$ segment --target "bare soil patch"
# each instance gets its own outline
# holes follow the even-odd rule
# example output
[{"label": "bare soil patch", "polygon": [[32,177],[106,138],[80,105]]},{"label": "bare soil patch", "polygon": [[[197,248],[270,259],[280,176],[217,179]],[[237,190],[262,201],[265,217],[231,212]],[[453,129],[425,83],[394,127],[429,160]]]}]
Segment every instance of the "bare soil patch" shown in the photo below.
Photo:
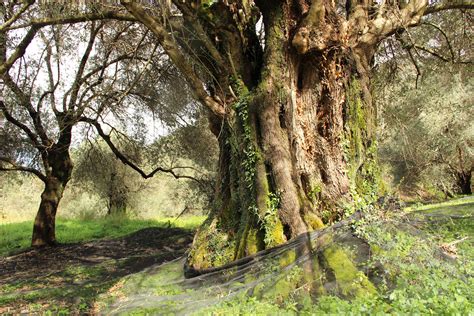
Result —
[{"label": "bare soil patch", "polygon": [[0,314],[39,313],[46,311],[77,314],[90,313],[96,297],[111,288],[123,277],[140,271],[153,265],[169,261],[181,257],[192,242],[193,232],[178,228],[164,228],[153,227],[143,229],[124,237],[115,239],[106,239],[74,244],[63,244],[52,248],[32,249],[7,257],[0,257]]}]

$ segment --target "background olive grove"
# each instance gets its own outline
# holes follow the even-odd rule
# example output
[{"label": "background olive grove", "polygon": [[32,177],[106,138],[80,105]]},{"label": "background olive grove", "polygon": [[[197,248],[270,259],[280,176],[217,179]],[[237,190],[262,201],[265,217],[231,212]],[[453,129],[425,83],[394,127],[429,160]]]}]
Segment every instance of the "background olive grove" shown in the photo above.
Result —
[{"label": "background olive grove", "polygon": [[425,199],[452,197],[456,194],[472,194],[472,174],[474,166],[474,128],[472,123],[474,116],[472,41],[472,15],[468,12],[451,12],[447,14],[430,16],[419,28],[413,29],[382,43],[376,77],[376,93],[381,121],[379,134],[380,142],[380,158],[389,177],[388,181],[394,191],[401,194],[404,198]]}]

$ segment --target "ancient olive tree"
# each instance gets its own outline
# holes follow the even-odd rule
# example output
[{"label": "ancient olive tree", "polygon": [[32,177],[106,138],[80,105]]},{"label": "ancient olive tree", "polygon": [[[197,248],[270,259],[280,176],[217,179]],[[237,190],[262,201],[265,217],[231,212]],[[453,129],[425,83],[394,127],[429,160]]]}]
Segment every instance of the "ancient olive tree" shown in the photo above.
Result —
[{"label": "ancient olive tree", "polygon": [[332,1],[328,0],[268,1],[174,1],[168,6],[161,2],[142,4],[138,1],[121,0],[128,12],[152,31],[168,56],[185,77],[197,100],[209,109],[211,130],[218,137],[220,146],[219,173],[213,212],[197,234],[188,261],[189,267],[199,269],[222,264],[284,242],[309,230],[317,229],[341,217],[343,210],[351,210],[374,200],[378,193],[377,147],[375,138],[376,114],[371,88],[371,67],[378,44],[387,37],[419,24],[424,16],[453,8],[473,8],[473,3],[456,1],[430,3],[424,0],[400,1]]}]

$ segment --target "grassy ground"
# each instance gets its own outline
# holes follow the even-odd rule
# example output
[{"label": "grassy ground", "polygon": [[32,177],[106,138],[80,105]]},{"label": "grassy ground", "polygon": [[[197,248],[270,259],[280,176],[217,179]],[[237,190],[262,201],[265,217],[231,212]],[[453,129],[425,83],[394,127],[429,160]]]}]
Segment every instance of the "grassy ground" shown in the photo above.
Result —
[{"label": "grassy ground", "polygon": [[425,205],[419,207],[415,210],[409,209],[408,211],[422,215],[426,222],[423,226],[423,230],[427,231],[434,236],[434,240],[444,247],[448,247],[452,244],[452,250],[455,251],[454,255],[474,261],[474,195],[452,200],[441,203]]},{"label": "grassy ground", "polygon": [[[368,294],[348,300],[336,296],[326,295],[313,302],[307,293],[304,301],[294,293],[288,294],[287,288],[279,291],[277,302],[240,292],[235,296],[231,296],[227,283],[212,288],[188,286],[182,279],[182,262],[174,262],[129,276],[116,288],[99,297],[98,304],[103,312],[116,312],[134,315],[139,314],[173,313],[177,310],[205,315],[315,315],[319,314],[342,315],[358,315],[387,314],[404,315],[421,314],[470,315],[474,310],[474,305],[471,301],[474,285],[474,220],[474,196],[408,210],[402,217],[402,221],[390,226],[380,222],[366,223],[359,227],[373,250],[372,257],[373,263],[382,264],[391,284],[381,283],[376,294]],[[244,279],[253,282],[259,278],[249,272]],[[283,278],[293,278],[292,272]],[[214,285],[219,285],[217,279]]]},{"label": "grassy ground", "polygon": [[[127,214],[137,214],[141,219],[152,219],[177,216],[187,205],[189,213],[185,215],[192,215],[203,214],[205,206],[191,198],[189,187],[182,182],[164,174],[157,174],[153,178],[144,180],[137,187],[145,188],[131,194],[127,204]],[[40,201],[40,197],[44,186],[43,182],[34,176],[9,173],[0,173],[0,223],[16,223],[34,219],[36,215]],[[87,192],[80,186],[73,183],[67,186],[57,212],[59,217],[70,219],[84,219],[99,218],[107,213],[107,201],[103,199],[97,194]]]},{"label": "grassy ground", "polygon": [[467,215],[471,215],[474,207],[474,196],[466,196],[464,197],[457,198],[439,203],[427,204],[418,204],[414,206],[407,207],[405,210],[407,212],[411,212],[416,211],[426,213],[446,213],[456,215],[462,214]]},{"label": "grassy ground", "polygon": [[134,220],[119,218],[84,221],[74,220],[59,220],[57,226],[57,237],[61,243],[58,247],[36,250],[28,248],[30,238],[32,223],[26,222],[0,225],[0,314],[40,314],[47,313],[68,315],[94,312],[94,303],[97,297],[119,283],[122,278],[154,265],[181,257],[192,242],[194,231],[204,218],[196,216],[192,217],[184,217],[176,221],[172,217],[158,220]]},{"label": "grassy ground", "polygon": [[[204,217],[187,217],[174,222],[171,218],[156,220],[138,220],[110,219],[82,221],[76,220],[58,220],[57,230],[58,240],[64,244],[56,248],[39,250],[28,250],[32,224],[28,222],[0,225],[0,314],[38,313],[67,314],[100,313],[104,302],[111,303],[119,301],[128,295],[150,292],[166,295],[176,295],[178,289],[168,281],[181,277],[182,262],[176,262],[159,269],[159,263],[169,262],[183,255],[192,240],[193,231],[202,221]],[[389,257],[384,257],[389,266],[397,266],[399,270],[395,287],[391,292],[375,297],[369,296],[350,301],[330,296],[324,297],[304,311],[289,297],[283,306],[246,296],[236,300],[224,301],[201,313],[208,315],[226,315],[230,314],[253,315],[296,314],[296,306],[304,314],[322,313],[331,314],[432,313],[453,314],[468,314],[473,285],[474,262],[474,196],[438,204],[422,206],[406,210],[411,223],[422,233],[429,233],[431,245],[419,245],[420,240],[408,234],[396,236],[388,234],[382,226],[374,237],[376,243],[385,244],[392,242],[394,246]],[[438,247],[455,261],[437,261],[430,257],[421,255],[424,251]],[[418,255],[412,258],[406,254],[414,252]],[[138,309],[137,313],[142,314],[147,311]],[[458,271],[462,273],[460,278],[455,276]],[[4,256],[19,252],[15,255]]]},{"label": "grassy ground", "polygon": [[[153,220],[145,220],[121,218],[108,218],[84,220],[64,219],[58,219],[56,224],[57,236],[57,240],[61,243],[76,243],[105,238],[117,238],[147,227],[175,227],[187,229],[194,229],[200,225],[205,217],[203,216],[190,216],[176,219],[174,218],[165,218]],[[0,224],[0,256],[4,256],[16,252],[27,249],[31,241],[31,233],[33,226],[33,221],[24,221],[24,222],[4,224]]]}]

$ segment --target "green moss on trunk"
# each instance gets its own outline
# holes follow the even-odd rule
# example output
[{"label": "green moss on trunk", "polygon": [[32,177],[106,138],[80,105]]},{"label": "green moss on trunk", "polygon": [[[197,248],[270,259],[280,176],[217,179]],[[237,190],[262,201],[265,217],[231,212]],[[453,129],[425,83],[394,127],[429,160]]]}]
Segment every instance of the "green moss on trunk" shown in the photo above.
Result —
[{"label": "green moss on trunk", "polygon": [[350,181],[350,188],[354,203],[351,207],[353,209],[359,209],[369,204],[374,202],[381,192],[379,191],[383,188],[377,154],[377,143],[375,139],[375,131],[376,127],[373,106],[364,102],[362,89],[360,80],[354,76],[350,78],[346,88],[346,107],[347,111],[346,116],[345,132],[343,142],[345,160],[348,161],[348,173]]}]

